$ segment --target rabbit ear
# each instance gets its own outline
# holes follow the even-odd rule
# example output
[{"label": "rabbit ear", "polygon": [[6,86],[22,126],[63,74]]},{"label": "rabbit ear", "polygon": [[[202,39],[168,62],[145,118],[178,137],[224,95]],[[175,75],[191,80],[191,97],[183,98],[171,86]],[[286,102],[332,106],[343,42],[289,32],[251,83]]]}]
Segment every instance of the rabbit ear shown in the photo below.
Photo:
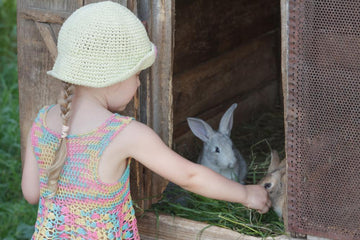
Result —
[{"label": "rabbit ear", "polygon": [[192,118],[190,116],[187,120],[189,126],[194,135],[201,139],[202,141],[207,142],[209,139],[214,133],[214,131],[209,124],[208,124],[204,121],[198,118]]},{"label": "rabbit ear", "polygon": [[268,173],[273,171],[279,167],[280,161],[278,153],[276,150],[272,150],[271,155],[271,162],[268,169]]},{"label": "rabbit ear", "polygon": [[233,113],[238,104],[235,103],[230,106],[230,107],[224,114],[221,119],[219,127],[219,132],[220,132],[228,136],[230,136],[231,131],[233,124]]}]

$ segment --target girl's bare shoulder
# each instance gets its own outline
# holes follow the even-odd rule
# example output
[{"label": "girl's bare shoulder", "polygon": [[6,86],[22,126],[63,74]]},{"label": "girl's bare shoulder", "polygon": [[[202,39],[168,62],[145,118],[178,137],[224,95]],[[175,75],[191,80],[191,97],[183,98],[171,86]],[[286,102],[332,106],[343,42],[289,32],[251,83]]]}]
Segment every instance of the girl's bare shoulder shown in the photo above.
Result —
[{"label": "girl's bare shoulder", "polygon": [[158,138],[158,135],[148,126],[147,125],[136,120],[132,120],[124,129],[120,135],[122,137],[127,139],[129,141],[127,142],[138,141],[142,141],[140,140],[144,139]]},{"label": "girl's bare shoulder", "polygon": [[47,127],[56,132],[61,132],[62,122],[60,111],[60,107],[57,103],[56,105],[50,108],[46,114],[45,121],[45,125],[46,123]]},{"label": "girl's bare shoulder", "polygon": [[155,131],[145,124],[135,120],[132,120],[115,138],[116,145],[120,147],[119,150],[124,150],[130,154],[138,151],[144,148],[164,143],[162,141]]}]

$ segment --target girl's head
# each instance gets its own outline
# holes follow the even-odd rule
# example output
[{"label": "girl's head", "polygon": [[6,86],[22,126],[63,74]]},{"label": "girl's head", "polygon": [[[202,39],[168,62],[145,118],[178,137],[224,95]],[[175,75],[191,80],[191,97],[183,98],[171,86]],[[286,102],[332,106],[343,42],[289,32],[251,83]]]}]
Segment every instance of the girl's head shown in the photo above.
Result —
[{"label": "girl's head", "polygon": [[126,79],[142,70],[151,66],[155,59],[156,55],[156,49],[149,39],[146,31],[143,25],[140,21],[131,11],[119,4],[109,1],[89,4],[75,11],[64,23],[59,33],[58,40],[58,55],[52,70],[47,73],[60,80],[74,84],[97,88],[102,87],[106,87]]},{"label": "girl's head", "polygon": [[[119,86],[131,88],[131,92],[138,87],[138,73],[152,65],[156,56],[156,48],[153,43],[149,40],[147,33],[143,25],[140,21],[131,11],[119,4],[109,1],[105,1],[86,5],[75,11],[64,23],[59,32],[57,45],[58,49],[58,55],[52,70],[48,72],[48,74],[64,82],[64,86],[62,96],[59,102],[61,107],[63,122],[63,128],[62,137],[55,161],[49,171],[49,179],[48,181],[49,189],[55,193],[57,188],[57,180],[65,160],[66,154],[66,137],[69,130],[68,122],[70,117],[71,107],[71,101],[74,90],[72,85],[76,85],[94,88],[106,88],[110,86],[116,90]],[[119,97],[127,98],[131,99],[134,93],[124,92],[119,87]],[[109,106],[111,110],[118,111],[120,106]]]}]

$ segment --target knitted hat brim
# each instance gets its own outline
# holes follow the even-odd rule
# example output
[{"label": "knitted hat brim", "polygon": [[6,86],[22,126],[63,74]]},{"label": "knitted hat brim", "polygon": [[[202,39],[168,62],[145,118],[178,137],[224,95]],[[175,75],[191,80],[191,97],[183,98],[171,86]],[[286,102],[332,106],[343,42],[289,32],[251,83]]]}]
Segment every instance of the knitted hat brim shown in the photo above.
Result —
[{"label": "knitted hat brim", "polygon": [[[97,78],[96,81],[92,81],[88,78],[75,77],[77,78],[67,76],[65,71],[58,72],[54,69],[47,72],[47,74],[57,79],[70,83],[77,85],[90,87],[97,88],[107,87],[127,79],[144,69],[149,68],[154,62],[156,58],[157,52],[156,46],[151,42],[151,50],[143,58],[139,60],[137,64],[135,65],[124,74],[118,74],[113,77],[108,77],[102,81],[100,81]],[[61,59],[57,59],[61,63]],[[67,63],[64,63],[66,68]]]}]

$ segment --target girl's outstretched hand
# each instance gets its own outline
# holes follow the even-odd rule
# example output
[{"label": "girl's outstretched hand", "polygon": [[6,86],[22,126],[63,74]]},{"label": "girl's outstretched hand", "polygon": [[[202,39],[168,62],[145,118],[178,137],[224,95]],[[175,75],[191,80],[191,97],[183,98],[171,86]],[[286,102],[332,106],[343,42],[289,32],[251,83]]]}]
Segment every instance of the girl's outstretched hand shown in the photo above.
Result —
[{"label": "girl's outstretched hand", "polygon": [[260,213],[263,214],[267,212],[271,206],[271,201],[267,192],[264,188],[263,186],[257,185],[244,185],[247,197],[244,203],[245,206],[250,208],[255,209]]}]

